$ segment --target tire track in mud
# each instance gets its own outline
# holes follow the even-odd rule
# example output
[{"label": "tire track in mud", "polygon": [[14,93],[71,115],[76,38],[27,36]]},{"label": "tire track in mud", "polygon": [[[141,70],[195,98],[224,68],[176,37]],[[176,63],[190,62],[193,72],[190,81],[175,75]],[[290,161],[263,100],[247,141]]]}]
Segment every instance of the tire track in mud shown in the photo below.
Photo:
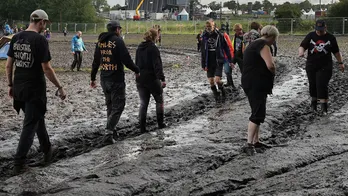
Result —
[{"label": "tire track in mud", "polygon": [[[76,137],[66,138],[53,144],[53,146],[58,148],[54,149],[53,156],[54,157],[53,162],[63,159],[77,156],[95,149],[104,147],[104,146],[112,144],[112,140],[105,140],[104,129],[99,129],[94,132],[90,132],[81,136],[82,135],[76,135]],[[218,105],[216,104],[212,94],[202,94],[189,101],[184,102],[165,110],[165,115],[166,123],[170,126],[175,126],[183,122],[191,119]],[[122,123],[118,128],[119,136],[117,140],[123,140],[140,135],[138,122],[130,121],[131,122]],[[13,163],[13,159],[0,159],[0,181],[12,176],[10,173]],[[157,129],[157,122],[155,113],[149,113],[147,120],[147,130],[150,132]],[[37,164],[42,159],[42,155],[39,155],[39,151],[37,151],[28,156],[29,164]],[[238,94],[234,97],[230,91],[229,95],[230,99],[229,102],[235,102],[241,98]]]}]

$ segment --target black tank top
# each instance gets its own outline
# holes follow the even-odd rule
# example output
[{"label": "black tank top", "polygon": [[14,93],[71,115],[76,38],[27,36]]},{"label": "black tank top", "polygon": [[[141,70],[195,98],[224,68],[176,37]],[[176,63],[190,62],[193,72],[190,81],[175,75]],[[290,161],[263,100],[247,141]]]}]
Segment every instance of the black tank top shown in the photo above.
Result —
[{"label": "black tank top", "polygon": [[248,90],[253,89],[262,92],[271,93],[273,87],[274,75],[269,71],[265,62],[261,56],[260,52],[265,45],[266,45],[266,41],[262,39],[257,39],[248,46],[245,51],[244,54],[243,64],[242,83],[243,88]]}]

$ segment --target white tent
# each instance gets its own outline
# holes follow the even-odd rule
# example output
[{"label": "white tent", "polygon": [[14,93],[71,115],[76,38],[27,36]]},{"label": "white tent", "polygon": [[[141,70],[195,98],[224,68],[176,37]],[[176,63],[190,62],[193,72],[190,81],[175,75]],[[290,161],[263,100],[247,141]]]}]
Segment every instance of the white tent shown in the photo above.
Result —
[{"label": "white tent", "polygon": [[315,11],[314,13],[313,9],[309,9],[311,10],[309,12],[305,12],[303,9],[304,13],[303,11],[302,14],[301,18],[304,19],[315,19]]},{"label": "white tent", "polygon": [[209,7],[207,8],[206,9],[204,13],[204,15],[207,15],[211,13],[212,11]]},{"label": "white tent", "polygon": [[[229,8],[225,7],[221,8],[222,15],[223,14],[231,14],[232,12]],[[220,10],[216,11],[219,12],[220,12]]]},{"label": "white tent", "polygon": [[189,20],[189,15],[187,11],[186,12],[185,8],[181,11],[182,12],[178,14],[177,19],[178,20],[185,20],[185,21]]}]

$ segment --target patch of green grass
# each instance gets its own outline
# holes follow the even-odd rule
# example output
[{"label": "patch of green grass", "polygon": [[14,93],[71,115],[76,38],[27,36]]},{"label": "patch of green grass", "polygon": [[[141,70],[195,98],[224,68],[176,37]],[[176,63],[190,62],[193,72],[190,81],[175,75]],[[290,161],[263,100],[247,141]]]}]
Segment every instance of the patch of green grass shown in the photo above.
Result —
[{"label": "patch of green grass", "polygon": [[6,60],[0,60],[0,73],[5,73],[6,69],[6,66],[5,68],[6,64]]}]

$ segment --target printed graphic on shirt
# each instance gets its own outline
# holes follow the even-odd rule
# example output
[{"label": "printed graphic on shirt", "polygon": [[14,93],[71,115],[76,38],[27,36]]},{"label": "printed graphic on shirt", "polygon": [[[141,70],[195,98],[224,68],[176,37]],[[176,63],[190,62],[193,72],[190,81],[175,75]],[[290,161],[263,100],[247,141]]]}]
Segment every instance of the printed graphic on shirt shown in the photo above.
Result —
[{"label": "printed graphic on shirt", "polygon": [[100,52],[102,56],[101,65],[100,65],[102,70],[107,71],[112,71],[117,70],[117,64],[113,64],[111,63],[112,53],[112,48],[113,50],[116,46],[116,42],[114,41],[110,41],[106,42],[99,42],[98,45]]},{"label": "printed graphic on shirt", "polygon": [[235,43],[235,47],[236,51],[240,51],[241,49],[241,45],[243,40],[241,38],[237,37],[236,38]]},{"label": "printed graphic on shirt", "polygon": [[34,61],[34,60],[30,43],[28,41],[24,40],[18,40],[13,44],[14,58],[15,59],[14,64],[16,67],[25,68],[32,68]]},{"label": "printed graphic on shirt", "polygon": [[319,40],[316,42],[315,42],[311,39],[310,43],[311,43],[310,49],[311,47],[312,49],[310,50],[311,54],[316,53],[320,53],[324,52],[326,54],[328,53],[327,49],[328,49],[329,46],[330,48],[331,43],[330,41],[324,42],[323,40]]},{"label": "printed graphic on shirt", "polygon": [[216,38],[212,37],[209,37],[207,41],[207,46],[209,51],[215,51],[216,47],[216,40],[217,42]]}]

